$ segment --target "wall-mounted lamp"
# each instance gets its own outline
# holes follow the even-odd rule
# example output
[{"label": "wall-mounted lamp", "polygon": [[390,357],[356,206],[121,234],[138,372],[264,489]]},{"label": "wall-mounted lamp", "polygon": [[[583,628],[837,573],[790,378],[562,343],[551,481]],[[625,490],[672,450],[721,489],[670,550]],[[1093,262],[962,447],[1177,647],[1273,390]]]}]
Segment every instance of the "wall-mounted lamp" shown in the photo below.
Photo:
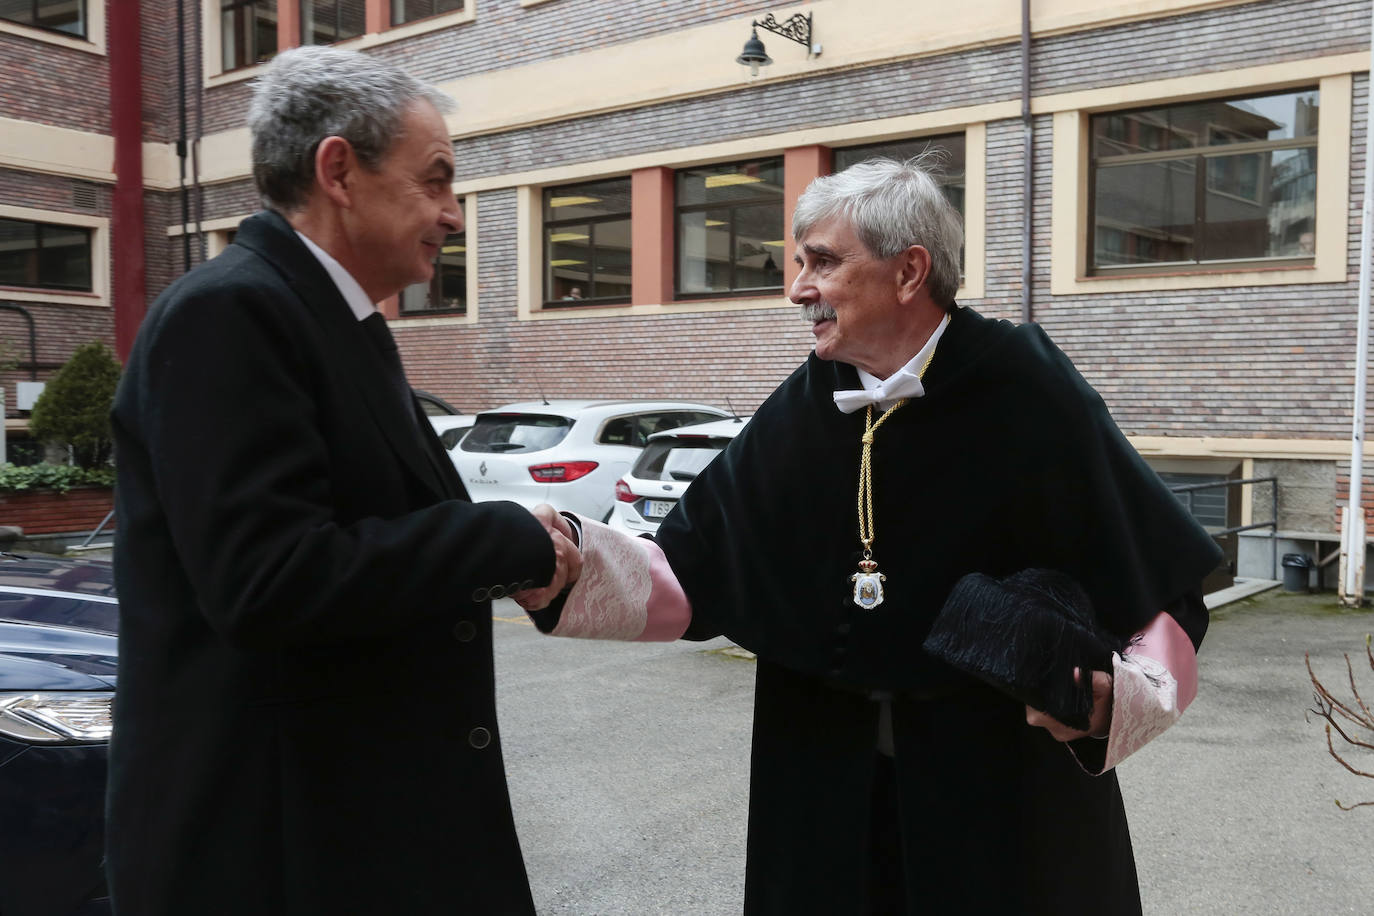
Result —
[{"label": "wall-mounted lamp", "polygon": [[812,43],[812,15],[795,14],[783,23],[779,23],[771,12],[761,20],[756,20],[751,23],[751,36],[746,42],[740,55],[736,58],[736,62],[750,67],[750,76],[757,76],[760,66],[765,66],[774,62],[767,54],[763,42],[758,38],[757,31],[760,27],[807,47],[809,56],[818,56],[823,49],[819,43]]}]

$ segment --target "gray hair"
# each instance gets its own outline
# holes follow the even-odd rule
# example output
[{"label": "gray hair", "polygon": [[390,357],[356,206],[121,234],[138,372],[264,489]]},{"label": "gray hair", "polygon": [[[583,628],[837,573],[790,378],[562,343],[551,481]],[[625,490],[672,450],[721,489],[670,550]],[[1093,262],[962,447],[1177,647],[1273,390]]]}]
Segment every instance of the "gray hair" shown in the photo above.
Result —
[{"label": "gray hair", "polygon": [[837,215],[847,220],[868,250],[878,258],[892,258],[915,244],[926,248],[932,257],[928,288],[936,302],[947,308],[953,304],[960,281],[960,253],[963,242],[963,228],[959,214],[946,198],[934,176],[943,152],[931,150],[906,161],[883,158],[868,159],[835,174],[815,178],[800,197],[793,214],[793,236],[798,242],[818,223]]},{"label": "gray hair", "polygon": [[278,54],[255,84],[248,117],[252,140],[253,177],[265,207],[288,212],[306,205],[315,180],[315,153],[322,140],[335,135],[347,140],[363,167],[376,170],[402,132],[404,117],[415,102],[426,101],[442,114],[456,109],[453,99],[390,64],[358,52],[322,46],[303,46]]}]

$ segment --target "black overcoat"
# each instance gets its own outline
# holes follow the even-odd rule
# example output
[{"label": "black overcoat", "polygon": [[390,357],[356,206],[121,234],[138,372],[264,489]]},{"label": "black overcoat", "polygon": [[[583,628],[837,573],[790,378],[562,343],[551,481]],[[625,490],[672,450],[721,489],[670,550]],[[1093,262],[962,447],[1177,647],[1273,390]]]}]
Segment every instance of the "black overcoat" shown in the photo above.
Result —
[{"label": "black overcoat", "polygon": [[412,398],[391,384],[382,358],[321,266],[280,216],[264,212],[245,221],[226,252],[177,281],[155,302],[136,340],[112,410],[118,454],[116,573],[121,606],[120,660],[108,802],[108,868],[116,911],[127,915],[525,913],[533,909],[508,799],[494,705],[491,608],[483,589],[549,581],[555,561],[548,537],[528,511],[510,503],[473,504]]},{"label": "black overcoat", "polygon": [[869,848],[879,691],[891,694],[905,896],[913,913],[1099,914],[1140,912],[1134,864],[1115,773],[1091,777],[1042,729],[1026,726],[1024,707],[925,655],[921,643],[952,585],[968,571],[1003,576],[1030,566],[1063,570],[1083,583],[1108,628],[1129,636],[1169,607],[1196,644],[1206,630],[1206,613],[1196,595],[1201,579],[1219,561],[1219,550],[1121,435],[1099,397],[1037,325],[1016,326],[957,309],[925,376],[926,395],[900,408],[877,432],[872,455],[876,534],[874,558],[887,578],[885,602],[872,611],[855,607],[850,578],[859,568],[857,481],[864,413],[840,414],[832,391],[860,386],[853,367],[812,357],[769,398],[720,458],[707,467],[661,527],[657,537],[694,608],[688,639],[723,633],[758,654],[746,889],[747,913],[869,913],[869,861],[885,852]]}]

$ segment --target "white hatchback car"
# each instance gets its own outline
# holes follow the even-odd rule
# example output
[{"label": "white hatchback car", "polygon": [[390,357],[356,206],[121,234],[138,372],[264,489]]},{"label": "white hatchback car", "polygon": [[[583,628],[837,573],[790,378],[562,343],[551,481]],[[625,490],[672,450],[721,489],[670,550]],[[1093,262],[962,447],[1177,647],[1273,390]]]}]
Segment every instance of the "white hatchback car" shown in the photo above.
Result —
[{"label": "white hatchback car", "polygon": [[731,415],[726,411],[710,405],[680,401],[632,401],[556,400],[515,403],[478,414],[475,424],[450,454],[473,501],[510,500],[530,508],[542,502],[598,520],[608,520],[613,509],[616,481],[628,471],[653,433]]},{"label": "white hatchback car", "polygon": [[428,418],[444,448],[451,453],[474,424],[476,419],[475,415],[461,414],[449,414],[447,415],[435,415]]},{"label": "white hatchback car", "polygon": [[631,535],[653,534],[681,497],[691,482],[729,443],[744,428],[747,418],[732,418],[683,427],[650,436],[648,444],[632,468],[615,486],[616,503],[610,526]]}]

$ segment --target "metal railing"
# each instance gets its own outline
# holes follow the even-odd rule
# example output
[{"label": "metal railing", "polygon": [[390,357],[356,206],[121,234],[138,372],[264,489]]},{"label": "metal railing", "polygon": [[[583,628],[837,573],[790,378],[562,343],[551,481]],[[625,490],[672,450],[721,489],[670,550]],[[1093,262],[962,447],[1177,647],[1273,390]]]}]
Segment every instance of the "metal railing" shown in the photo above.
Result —
[{"label": "metal railing", "polygon": [[1193,515],[1193,494],[1200,491],[1263,483],[1269,483],[1271,491],[1271,508],[1272,516],[1269,521],[1218,529],[1208,529],[1210,535],[1217,540],[1227,535],[1262,528],[1270,528],[1271,558],[1271,579],[1277,579],[1278,563],[1277,509],[1278,503],[1278,484],[1277,477],[1261,477],[1236,480],[1226,480],[1208,483],[1171,485],[1169,489],[1174,493],[1185,497],[1184,501],[1189,513]]}]

